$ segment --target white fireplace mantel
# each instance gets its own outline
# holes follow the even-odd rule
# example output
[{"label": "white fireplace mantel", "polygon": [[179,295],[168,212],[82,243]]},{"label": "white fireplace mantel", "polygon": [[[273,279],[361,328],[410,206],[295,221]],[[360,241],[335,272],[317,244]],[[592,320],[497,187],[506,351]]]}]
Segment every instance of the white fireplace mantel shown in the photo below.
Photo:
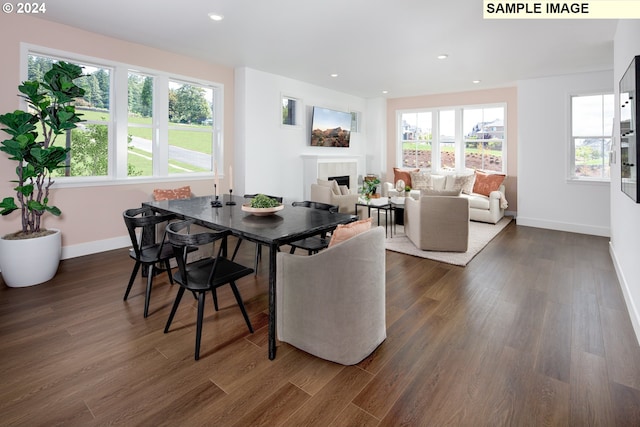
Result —
[{"label": "white fireplace mantel", "polygon": [[349,176],[351,192],[356,193],[358,186],[358,177],[363,169],[362,160],[361,156],[345,155],[302,155],[303,165],[303,192],[305,199],[309,201],[311,184],[316,183],[318,178],[322,179],[326,179],[331,176],[340,176],[344,175]]}]

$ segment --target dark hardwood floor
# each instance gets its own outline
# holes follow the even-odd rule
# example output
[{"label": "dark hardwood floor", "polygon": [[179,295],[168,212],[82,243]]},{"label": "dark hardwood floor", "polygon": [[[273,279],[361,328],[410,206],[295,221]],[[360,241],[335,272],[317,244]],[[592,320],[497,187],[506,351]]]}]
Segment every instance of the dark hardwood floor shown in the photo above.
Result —
[{"label": "dark hardwood floor", "polygon": [[[238,284],[256,332],[249,334],[229,288],[219,290],[221,310],[214,313],[210,297],[207,301],[200,361],[193,361],[196,301],[186,294],[168,335],[162,331],[177,289],[169,285],[165,275],[156,277],[147,320],[143,318],[144,283],[139,279],[126,303],[122,299],[133,264],[125,249],[63,261],[58,274],[51,282],[31,288],[9,289],[0,281],[0,426],[83,426],[106,425],[149,426],[253,426],[387,426],[410,425],[435,426],[640,426],[640,353],[604,238],[510,225],[465,268],[430,261],[387,251],[387,340],[368,358],[356,366],[341,366],[316,358],[281,342],[274,362],[267,358],[267,261],[263,259],[259,275],[247,277]],[[244,243],[240,260],[249,266],[253,264],[254,245]]]}]

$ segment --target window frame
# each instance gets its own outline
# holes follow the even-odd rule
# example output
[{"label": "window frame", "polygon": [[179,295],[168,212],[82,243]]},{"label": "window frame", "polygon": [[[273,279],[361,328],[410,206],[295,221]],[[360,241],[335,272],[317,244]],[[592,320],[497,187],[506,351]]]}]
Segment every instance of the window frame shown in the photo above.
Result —
[{"label": "window frame", "polygon": [[[613,124],[615,120],[615,98],[614,91],[609,89],[603,89],[594,91],[569,93],[568,97],[567,106],[567,138],[568,142],[567,153],[567,182],[574,183],[599,184],[609,184],[611,180],[610,153],[613,149],[614,141],[614,133]],[[590,97],[593,96],[612,96],[612,115],[611,119],[612,123],[610,136],[603,135],[599,136],[591,135],[586,135],[574,136],[573,127],[573,99],[577,97]],[[589,139],[587,138],[602,139],[610,139],[610,149],[607,153],[604,146],[602,148],[602,156],[603,168],[608,162],[609,166],[609,177],[590,177],[576,176],[575,171],[576,139]],[[603,116],[603,132],[608,128],[605,125]],[[603,115],[605,113],[603,108]]]},{"label": "window frame", "polygon": [[465,138],[463,126],[465,109],[479,109],[502,108],[504,114],[503,118],[504,124],[502,143],[502,162],[501,171],[494,171],[492,172],[506,174],[508,169],[507,158],[508,143],[507,138],[508,132],[507,128],[508,106],[506,102],[497,102],[493,103],[474,104],[425,108],[415,108],[396,111],[396,167],[403,168],[409,167],[403,165],[403,154],[402,145],[404,141],[403,138],[402,118],[403,114],[408,114],[431,113],[431,166],[420,168],[421,170],[428,171],[435,174],[441,173],[445,170],[441,165],[442,161],[441,157],[440,124],[440,112],[453,111],[455,123],[454,122],[455,133],[454,137],[455,169],[458,172],[465,172],[466,169],[471,169],[464,164],[465,158]]},{"label": "window frame", "polygon": [[[20,81],[28,80],[28,55],[37,55],[70,62],[90,65],[111,70],[110,81],[110,116],[108,124],[109,133],[108,164],[107,176],[73,177],[57,177],[54,186],[58,188],[84,187],[138,183],[183,181],[187,179],[192,180],[204,180],[214,178],[214,171],[182,173],[168,173],[168,97],[169,81],[177,81],[193,85],[210,87],[213,91],[213,121],[212,125],[213,139],[212,155],[215,162],[220,165],[224,164],[224,84],[216,82],[125,63],[45,47],[27,43],[20,43]],[[127,160],[128,138],[128,76],[129,72],[147,75],[154,77],[153,100],[153,164],[153,175],[128,177]],[[21,100],[21,108],[26,108],[26,104]],[[220,171],[220,178],[224,178],[224,173]]]}]

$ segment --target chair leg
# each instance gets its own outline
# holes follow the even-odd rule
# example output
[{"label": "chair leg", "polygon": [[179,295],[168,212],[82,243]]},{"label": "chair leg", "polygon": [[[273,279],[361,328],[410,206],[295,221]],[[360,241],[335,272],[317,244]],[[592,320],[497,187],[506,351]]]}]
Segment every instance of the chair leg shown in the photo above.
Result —
[{"label": "chair leg", "polygon": [[230,285],[235,297],[239,307],[240,307],[242,313],[249,330],[252,334],[254,332],[249,318],[247,314],[240,294],[234,281],[233,280],[230,284]]},{"label": "chair leg", "polygon": [[173,319],[181,300],[185,290],[185,288],[181,287],[180,287],[177,294],[169,317],[166,324],[164,331],[164,333],[168,333],[170,325],[171,325]]},{"label": "chair leg", "polygon": [[145,295],[144,316],[145,318],[148,316],[148,312],[151,293],[153,276],[154,274],[154,266],[152,263],[149,267],[146,290]]},{"label": "chair leg", "polygon": [[215,288],[213,289],[212,290],[212,294],[214,305],[215,312],[219,310],[218,306],[218,302],[216,288]]},{"label": "chair leg", "polygon": [[205,292],[200,292],[198,296],[198,305],[196,334],[195,355],[195,360],[199,360],[199,356],[201,340],[202,325],[203,321],[203,317],[205,298]]},{"label": "chair leg", "polygon": [[172,276],[171,268],[169,259],[166,259],[164,262],[168,277],[171,285],[173,285],[174,284]]},{"label": "chair leg", "polygon": [[140,267],[141,263],[137,261],[134,267],[127,287],[126,290],[123,300],[127,300],[129,294]]}]

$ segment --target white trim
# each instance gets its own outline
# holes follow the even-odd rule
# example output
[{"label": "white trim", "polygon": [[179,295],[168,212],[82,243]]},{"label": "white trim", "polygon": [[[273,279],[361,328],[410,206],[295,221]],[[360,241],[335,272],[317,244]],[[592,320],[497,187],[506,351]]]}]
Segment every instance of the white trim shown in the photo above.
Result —
[{"label": "white trim", "polygon": [[640,345],[640,314],[632,298],[628,283],[624,275],[623,270],[619,264],[618,259],[616,255],[614,246],[609,241],[609,251],[623,295],[636,337],[636,343]]},{"label": "white trim", "polygon": [[530,218],[519,216],[518,215],[517,220],[518,225],[541,228],[569,232],[592,235],[607,237],[610,237],[611,232],[609,227],[601,227],[582,224],[561,222],[559,221],[550,221],[542,219]]},{"label": "white trim", "polygon": [[119,249],[131,246],[131,241],[129,235],[122,236],[108,239],[87,242],[75,245],[65,246],[62,249],[62,254],[61,259],[66,259],[99,253],[111,250]]}]

